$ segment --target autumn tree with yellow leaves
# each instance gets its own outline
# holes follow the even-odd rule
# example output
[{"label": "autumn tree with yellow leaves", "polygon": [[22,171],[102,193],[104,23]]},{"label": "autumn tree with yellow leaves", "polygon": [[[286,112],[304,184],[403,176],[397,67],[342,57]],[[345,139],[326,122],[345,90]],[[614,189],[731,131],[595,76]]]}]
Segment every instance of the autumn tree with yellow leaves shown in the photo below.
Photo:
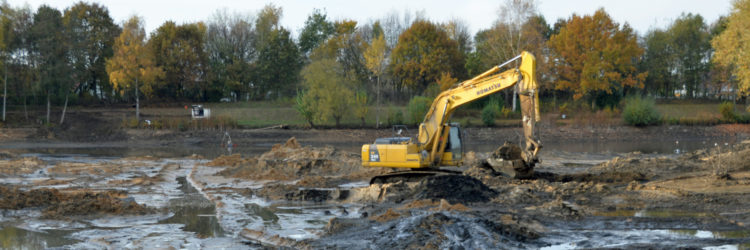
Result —
[{"label": "autumn tree with yellow leaves", "polygon": [[733,4],[733,8],[729,17],[727,25],[725,30],[711,41],[712,45],[715,50],[713,61],[718,64],[725,67],[730,67],[732,73],[737,79],[737,87],[738,95],[743,96],[747,96],[750,91],[750,57],[747,53],[750,49],[750,34],[747,33],[750,28],[750,0],[736,0]]},{"label": "autumn tree with yellow leaves", "polygon": [[[113,85],[113,88],[122,95],[131,90],[136,103],[136,119],[139,120],[139,91],[149,96],[153,94],[153,89],[151,84],[155,82],[158,77],[162,77],[164,73],[160,68],[155,66],[152,56],[153,55],[146,50],[145,33],[141,19],[136,16],[132,16],[124,25],[122,33],[116,39],[114,45],[114,55],[106,63],[106,70]],[[138,89],[142,83],[144,87]]]},{"label": "autumn tree with yellow leaves", "polygon": [[635,66],[636,59],[645,51],[637,43],[637,36],[627,23],[622,26],[615,22],[603,9],[599,9],[592,15],[579,16],[574,14],[560,30],[558,34],[553,35],[548,43],[552,51],[552,70],[557,74],[556,89],[571,91],[575,100],[587,97],[592,101],[592,106],[596,106],[596,100],[606,96],[622,97],[625,87],[642,88],[647,72],[639,72]]}]

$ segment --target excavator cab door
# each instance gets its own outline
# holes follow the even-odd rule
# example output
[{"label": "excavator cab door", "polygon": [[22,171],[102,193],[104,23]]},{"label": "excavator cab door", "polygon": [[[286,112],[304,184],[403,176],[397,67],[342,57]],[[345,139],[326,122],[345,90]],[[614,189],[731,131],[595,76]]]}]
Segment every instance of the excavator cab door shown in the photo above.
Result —
[{"label": "excavator cab door", "polygon": [[462,142],[462,135],[460,127],[458,123],[452,123],[448,125],[450,129],[448,139],[448,145],[446,145],[446,151],[450,151],[452,156],[452,160],[455,165],[459,165],[462,161],[463,153],[464,146]]}]

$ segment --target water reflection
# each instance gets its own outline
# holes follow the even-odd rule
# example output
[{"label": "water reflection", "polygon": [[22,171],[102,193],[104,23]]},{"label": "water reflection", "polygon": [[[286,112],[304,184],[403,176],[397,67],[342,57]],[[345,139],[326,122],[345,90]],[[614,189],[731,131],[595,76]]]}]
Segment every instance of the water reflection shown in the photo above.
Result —
[{"label": "water reflection", "polygon": [[185,224],[183,231],[195,232],[200,238],[217,237],[221,237],[225,234],[216,216],[215,205],[206,199],[193,187],[187,182],[186,177],[178,177],[177,180],[180,185],[179,189],[183,192],[184,196],[180,198],[169,200],[169,210],[175,214],[172,217],[158,222],[165,224]]},{"label": "water reflection", "polygon": [[31,231],[19,228],[9,225],[0,225],[0,247],[3,249],[44,249],[64,246],[76,243],[78,241],[68,238],[72,231],[58,230],[47,230],[40,232]]}]

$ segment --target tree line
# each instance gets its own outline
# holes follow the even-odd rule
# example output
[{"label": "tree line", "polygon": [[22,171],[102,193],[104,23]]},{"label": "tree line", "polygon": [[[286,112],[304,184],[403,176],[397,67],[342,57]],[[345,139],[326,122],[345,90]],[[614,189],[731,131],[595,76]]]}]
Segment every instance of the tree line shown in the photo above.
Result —
[{"label": "tree line", "polygon": [[[574,15],[551,24],[539,13],[534,0],[506,0],[501,6],[497,21],[490,27],[471,34],[465,21],[457,18],[442,23],[429,20],[423,13],[393,12],[381,18],[362,23],[350,19],[331,20],[322,9],[309,14],[297,37],[279,23],[284,11],[272,3],[251,14],[217,11],[209,20],[183,24],[167,21],[147,35],[142,18],[134,16],[117,25],[106,7],[96,3],[79,2],[61,11],[43,4],[36,10],[2,3],[0,7],[0,58],[3,65],[4,96],[3,119],[6,102],[16,106],[47,105],[47,123],[51,105],[67,107],[69,102],[81,105],[127,103],[189,101],[195,102],[246,101],[288,98],[296,100],[299,113],[311,123],[333,120],[338,124],[343,116],[354,115],[363,122],[371,104],[406,102],[414,96],[433,96],[459,82],[528,50],[536,56],[543,98],[575,101],[601,107],[616,105],[625,95],[642,94],[663,98],[730,98],[746,96],[750,87],[750,57],[743,53],[749,45],[746,32],[750,26],[750,0],[736,0],[731,12],[710,25],[698,14],[685,13],[676,18],[668,27],[652,29],[640,37],[629,25],[616,23],[603,8],[590,15]],[[503,100],[514,107],[515,95],[506,90]]]}]

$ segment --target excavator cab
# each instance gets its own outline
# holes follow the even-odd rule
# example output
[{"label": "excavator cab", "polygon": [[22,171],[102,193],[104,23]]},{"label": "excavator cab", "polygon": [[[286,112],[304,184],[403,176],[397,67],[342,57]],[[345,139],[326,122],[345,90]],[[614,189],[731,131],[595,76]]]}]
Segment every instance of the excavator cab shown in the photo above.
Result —
[{"label": "excavator cab", "polygon": [[462,142],[463,138],[462,131],[458,123],[450,123],[447,127],[449,130],[445,151],[442,155],[440,162],[440,166],[460,166],[463,159],[464,145]]}]

